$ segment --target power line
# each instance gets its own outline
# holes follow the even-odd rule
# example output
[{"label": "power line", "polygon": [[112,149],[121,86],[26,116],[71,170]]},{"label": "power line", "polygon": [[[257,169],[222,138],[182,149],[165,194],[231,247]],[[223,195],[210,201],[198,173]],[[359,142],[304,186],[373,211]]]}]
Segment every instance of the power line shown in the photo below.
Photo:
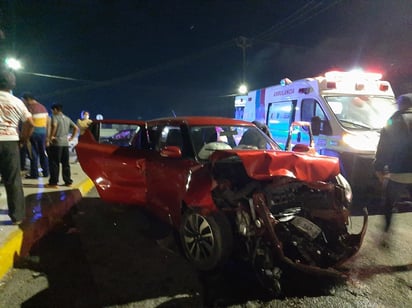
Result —
[{"label": "power line", "polygon": [[93,84],[86,85],[62,90],[58,90],[51,93],[39,96],[41,98],[48,98],[60,95],[94,89],[106,86],[109,86],[127,81],[143,77],[149,74],[156,73],[160,71],[172,68],[189,62],[224,49],[228,47],[234,46],[234,41],[231,39],[220,44],[209,48],[202,51],[198,53],[187,56],[177,59],[145,69],[126,75],[108,80],[102,81],[98,81]]},{"label": "power line", "polygon": [[261,33],[256,36],[257,39],[264,40],[269,40],[274,38],[278,34],[285,31],[287,29],[293,28],[304,23],[318,15],[328,10],[343,0],[335,0],[322,8],[320,7],[323,6],[322,2],[318,3],[315,1],[311,1],[298,10],[294,13],[286,18],[276,25]]},{"label": "power line", "polygon": [[277,33],[281,29],[288,26],[290,24],[297,18],[300,16],[301,12],[305,14],[308,14],[312,9],[313,11],[313,6],[311,9],[311,5],[315,2],[313,0],[309,2],[308,2],[303,6],[292,14],[288,16],[287,17],[268,29],[257,35],[256,34],[256,38],[264,39],[269,36],[271,36],[274,32]]},{"label": "power line", "polygon": [[97,83],[94,81],[87,80],[81,79],[68,77],[55,75],[46,74],[31,72],[23,71],[19,71],[20,74],[33,75],[41,77],[45,77],[50,78],[59,79],[73,81],[78,81],[92,83]]}]

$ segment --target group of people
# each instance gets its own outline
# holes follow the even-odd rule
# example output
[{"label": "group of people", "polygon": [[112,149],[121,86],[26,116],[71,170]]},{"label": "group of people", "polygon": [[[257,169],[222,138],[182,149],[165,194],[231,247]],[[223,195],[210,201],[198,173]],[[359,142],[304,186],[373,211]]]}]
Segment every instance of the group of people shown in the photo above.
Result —
[{"label": "group of people", "polygon": [[30,160],[30,172],[24,177],[27,179],[35,179],[39,178],[39,164],[41,168],[43,177],[50,177],[46,187],[51,188],[57,188],[61,163],[62,169],[62,176],[65,186],[72,186],[71,172],[69,161],[69,142],[75,138],[79,129],[71,119],[63,114],[63,106],[59,104],[54,104],[51,106],[52,116],[50,117],[45,106],[38,102],[34,96],[30,93],[23,93],[22,100],[25,104],[29,112],[32,114],[33,128],[29,141],[22,145],[21,157],[24,162],[27,154]]},{"label": "group of people", "polygon": [[71,186],[72,182],[69,158],[69,142],[75,138],[80,129],[81,133],[91,122],[87,111],[82,111],[82,118],[78,120],[79,127],[67,116],[63,112],[63,105],[54,103],[51,107],[52,116],[50,116],[45,106],[38,102],[32,94],[24,93],[20,99],[13,95],[12,91],[16,84],[15,76],[11,70],[5,67],[0,67],[0,172],[5,188],[7,197],[8,213],[13,224],[19,225],[25,218],[25,203],[21,170],[25,163],[26,155],[30,158],[30,169],[25,178],[32,179],[39,179],[39,165],[41,168],[43,177],[49,177],[47,188],[58,188],[60,165],[62,166],[62,177],[65,186]]}]

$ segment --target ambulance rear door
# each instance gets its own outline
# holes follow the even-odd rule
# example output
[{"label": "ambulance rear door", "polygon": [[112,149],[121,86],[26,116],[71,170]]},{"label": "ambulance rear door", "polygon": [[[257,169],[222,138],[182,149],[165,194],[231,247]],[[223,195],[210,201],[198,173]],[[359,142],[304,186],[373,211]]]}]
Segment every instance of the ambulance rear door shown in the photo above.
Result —
[{"label": "ambulance rear door", "polygon": [[293,100],[288,100],[276,102],[271,102],[267,104],[267,110],[266,123],[271,133],[272,137],[279,145],[283,150],[285,147],[289,132],[289,128],[291,124],[295,119],[297,100],[295,99]]}]

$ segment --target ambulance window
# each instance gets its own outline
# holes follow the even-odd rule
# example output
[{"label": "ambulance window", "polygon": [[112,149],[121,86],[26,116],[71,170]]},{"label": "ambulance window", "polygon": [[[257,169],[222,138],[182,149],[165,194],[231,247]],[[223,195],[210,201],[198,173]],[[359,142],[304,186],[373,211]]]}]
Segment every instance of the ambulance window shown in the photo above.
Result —
[{"label": "ambulance window", "polygon": [[316,103],[315,108],[315,116],[317,116],[322,120],[326,120],[326,117],[322,109],[318,103]]},{"label": "ambulance window", "polygon": [[269,129],[274,140],[282,147],[283,149],[289,132],[290,123],[294,120],[295,116],[295,112],[296,100],[294,101],[287,101],[270,103],[268,106],[267,121],[267,125]]},{"label": "ambulance window", "polygon": [[317,101],[313,99],[303,99],[302,102],[301,113],[301,117],[303,121],[311,121],[312,117],[317,116],[322,120],[326,120],[326,117],[322,109]]}]

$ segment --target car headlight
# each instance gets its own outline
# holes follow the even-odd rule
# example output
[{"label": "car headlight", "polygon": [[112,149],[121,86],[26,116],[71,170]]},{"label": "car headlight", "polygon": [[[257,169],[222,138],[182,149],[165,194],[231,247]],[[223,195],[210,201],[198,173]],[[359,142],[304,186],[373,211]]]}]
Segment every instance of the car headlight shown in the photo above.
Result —
[{"label": "car headlight", "polygon": [[370,136],[361,135],[357,135],[348,133],[344,133],[342,137],[342,141],[347,145],[356,150],[363,151],[376,151],[377,146],[378,138],[370,138]]}]

